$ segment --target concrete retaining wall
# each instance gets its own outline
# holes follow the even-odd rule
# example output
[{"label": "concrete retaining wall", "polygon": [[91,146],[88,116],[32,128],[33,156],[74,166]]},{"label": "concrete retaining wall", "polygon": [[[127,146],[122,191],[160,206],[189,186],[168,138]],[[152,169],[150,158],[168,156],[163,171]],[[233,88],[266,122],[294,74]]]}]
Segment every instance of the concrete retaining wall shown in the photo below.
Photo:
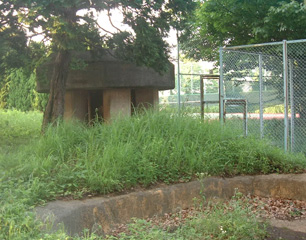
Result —
[{"label": "concrete retaining wall", "polygon": [[168,212],[172,212],[193,206],[195,198],[201,199],[204,195],[206,199],[211,198],[218,198],[227,199],[233,196],[236,188],[242,193],[266,197],[282,198],[302,200],[306,201],[306,174],[292,175],[274,175],[254,176],[242,176],[231,178],[217,178],[213,177],[202,180],[168,186],[151,190],[129,193],[129,194],[112,197],[101,197],[90,199],[71,201],[56,201],[48,203],[45,207],[40,207],[36,209],[38,215],[42,220],[49,216],[54,219],[54,228],[56,229],[59,223],[63,223],[68,234],[73,235],[81,233],[84,228],[92,230],[97,230],[101,226],[100,234],[104,234],[109,232],[113,225],[128,222],[132,217],[141,218],[145,218],[163,214]]}]

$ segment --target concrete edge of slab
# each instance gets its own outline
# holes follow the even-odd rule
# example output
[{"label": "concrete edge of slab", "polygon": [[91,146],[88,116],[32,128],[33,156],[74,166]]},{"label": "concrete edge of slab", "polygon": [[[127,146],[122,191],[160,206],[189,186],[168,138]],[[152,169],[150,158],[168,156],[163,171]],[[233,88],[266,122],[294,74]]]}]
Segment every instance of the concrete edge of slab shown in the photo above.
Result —
[{"label": "concrete edge of slab", "polygon": [[244,194],[248,194],[266,197],[293,199],[306,201],[306,174],[299,174],[281,175],[274,174],[270,175],[250,176],[241,176],[230,178],[222,178],[212,177],[206,178],[200,181],[195,181],[187,183],[177,184],[145,191],[134,192],[124,195],[109,197],[100,197],[82,200],[64,201],[57,200],[49,203],[45,206],[36,208],[37,215],[41,220],[51,219],[53,223],[53,231],[62,224],[69,235],[81,234],[84,229],[94,230],[102,234],[107,234],[115,224],[120,224],[129,222],[133,218],[146,218],[170,212],[175,212],[179,210],[193,206],[195,199],[201,199],[204,197],[207,199],[215,198],[228,199],[233,196],[236,190]]},{"label": "concrete edge of slab", "polygon": [[[306,234],[306,219],[290,221],[285,220],[271,219],[270,221],[270,225],[274,227],[276,227],[282,229],[288,229],[295,232],[301,232],[305,234]],[[305,236],[306,238],[306,235]]]}]

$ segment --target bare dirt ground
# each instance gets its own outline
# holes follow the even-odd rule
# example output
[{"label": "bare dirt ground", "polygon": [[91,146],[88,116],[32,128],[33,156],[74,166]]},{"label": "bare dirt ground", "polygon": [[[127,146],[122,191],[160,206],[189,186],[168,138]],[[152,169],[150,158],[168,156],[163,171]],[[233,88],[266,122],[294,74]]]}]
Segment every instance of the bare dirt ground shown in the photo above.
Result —
[{"label": "bare dirt ground", "polygon": [[[253,196],[242,197],[241,200],[249,205],[250,210],[260,218],[268,223],[267,229],[268,233],[266,240],[306,240],[306,202],[304,201],[285,199],[265,198]],[[172,231],[178,228],[187,220],[197,215],[199,211],[207,210],[207,206],[202,209],[196,208],[190,208],[178,211],[177,213],[169,213],[159,217],[149,218],[145,220],[154,226],[158,226],[167,231]],[[115,227],[110,235],[118,236],[120,233],[124,232],[128,233],[128,229],[126,223]],[[229,203],[226,200],[224,204]]]}]

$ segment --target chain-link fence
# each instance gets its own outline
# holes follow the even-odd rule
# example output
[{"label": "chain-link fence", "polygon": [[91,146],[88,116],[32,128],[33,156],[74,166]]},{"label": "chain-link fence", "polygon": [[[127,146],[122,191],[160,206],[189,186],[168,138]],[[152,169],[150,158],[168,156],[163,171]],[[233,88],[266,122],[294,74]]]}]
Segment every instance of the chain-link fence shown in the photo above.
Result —
[{"label": "chain-link fence", "polygon": [[[286,41],[274,43],[252,45],[222,48],[220,50],[220,89],[221,93],[220,108],[221,115],[225,117],[226,122],[243,125],[245,133],[250,134],[269,139],[276,145],[283,147],[287,150],[306,152],[306,61],[306,40],[299,40],[295,41]],[[248,112],[245,117],[244,111]]]},{"label": "chain-link fence", "polygon": [[[203,101],[204,112],[205,118],[211,118],[215,119],[219,117],[219,75],[209,74],[197,74],[179,73],[179,81],[175,82],[180,82],[180,86],[178,89],[177,83],[175,89],[168,91],[166,95],[165,93],[160,94],[160,105],[169,107],[178,108],[178,100],[180,103],[180,110],[186,114],[191,114],[195,116],[200,116],[201,112],[201,100]],[[203,95],[201,99],[201,91]]]},{"label": "chain-link fence", "polygon": [[[176,85],[174,89],[170,90],[160,93],[160,105],[170,107],[177,109],[179,104],[181,108],[193,109],[191,110],[197,113],[197,109],[200,109],[200,74],[184,74],[180,73],[178,78],[176,74]],[[180,84],[178,87],[178,82]]]}]

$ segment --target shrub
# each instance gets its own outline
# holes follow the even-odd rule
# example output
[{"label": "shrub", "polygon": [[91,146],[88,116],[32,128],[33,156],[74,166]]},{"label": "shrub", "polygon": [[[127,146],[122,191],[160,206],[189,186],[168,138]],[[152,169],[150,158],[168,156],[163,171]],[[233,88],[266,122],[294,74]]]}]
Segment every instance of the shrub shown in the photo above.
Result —
[{"label": "shrub", "polygon": [[43,94],[37,93],[35,89],[36,83],[36,78],[35,73],[28,73],[22,69],[14,69],[7,74],[5,78],[5,84],[1,87],[0,94],[0,105],[2,108],[15,109],[23,111],[36,110],[44,110],[47,102],[48,94]]}]

